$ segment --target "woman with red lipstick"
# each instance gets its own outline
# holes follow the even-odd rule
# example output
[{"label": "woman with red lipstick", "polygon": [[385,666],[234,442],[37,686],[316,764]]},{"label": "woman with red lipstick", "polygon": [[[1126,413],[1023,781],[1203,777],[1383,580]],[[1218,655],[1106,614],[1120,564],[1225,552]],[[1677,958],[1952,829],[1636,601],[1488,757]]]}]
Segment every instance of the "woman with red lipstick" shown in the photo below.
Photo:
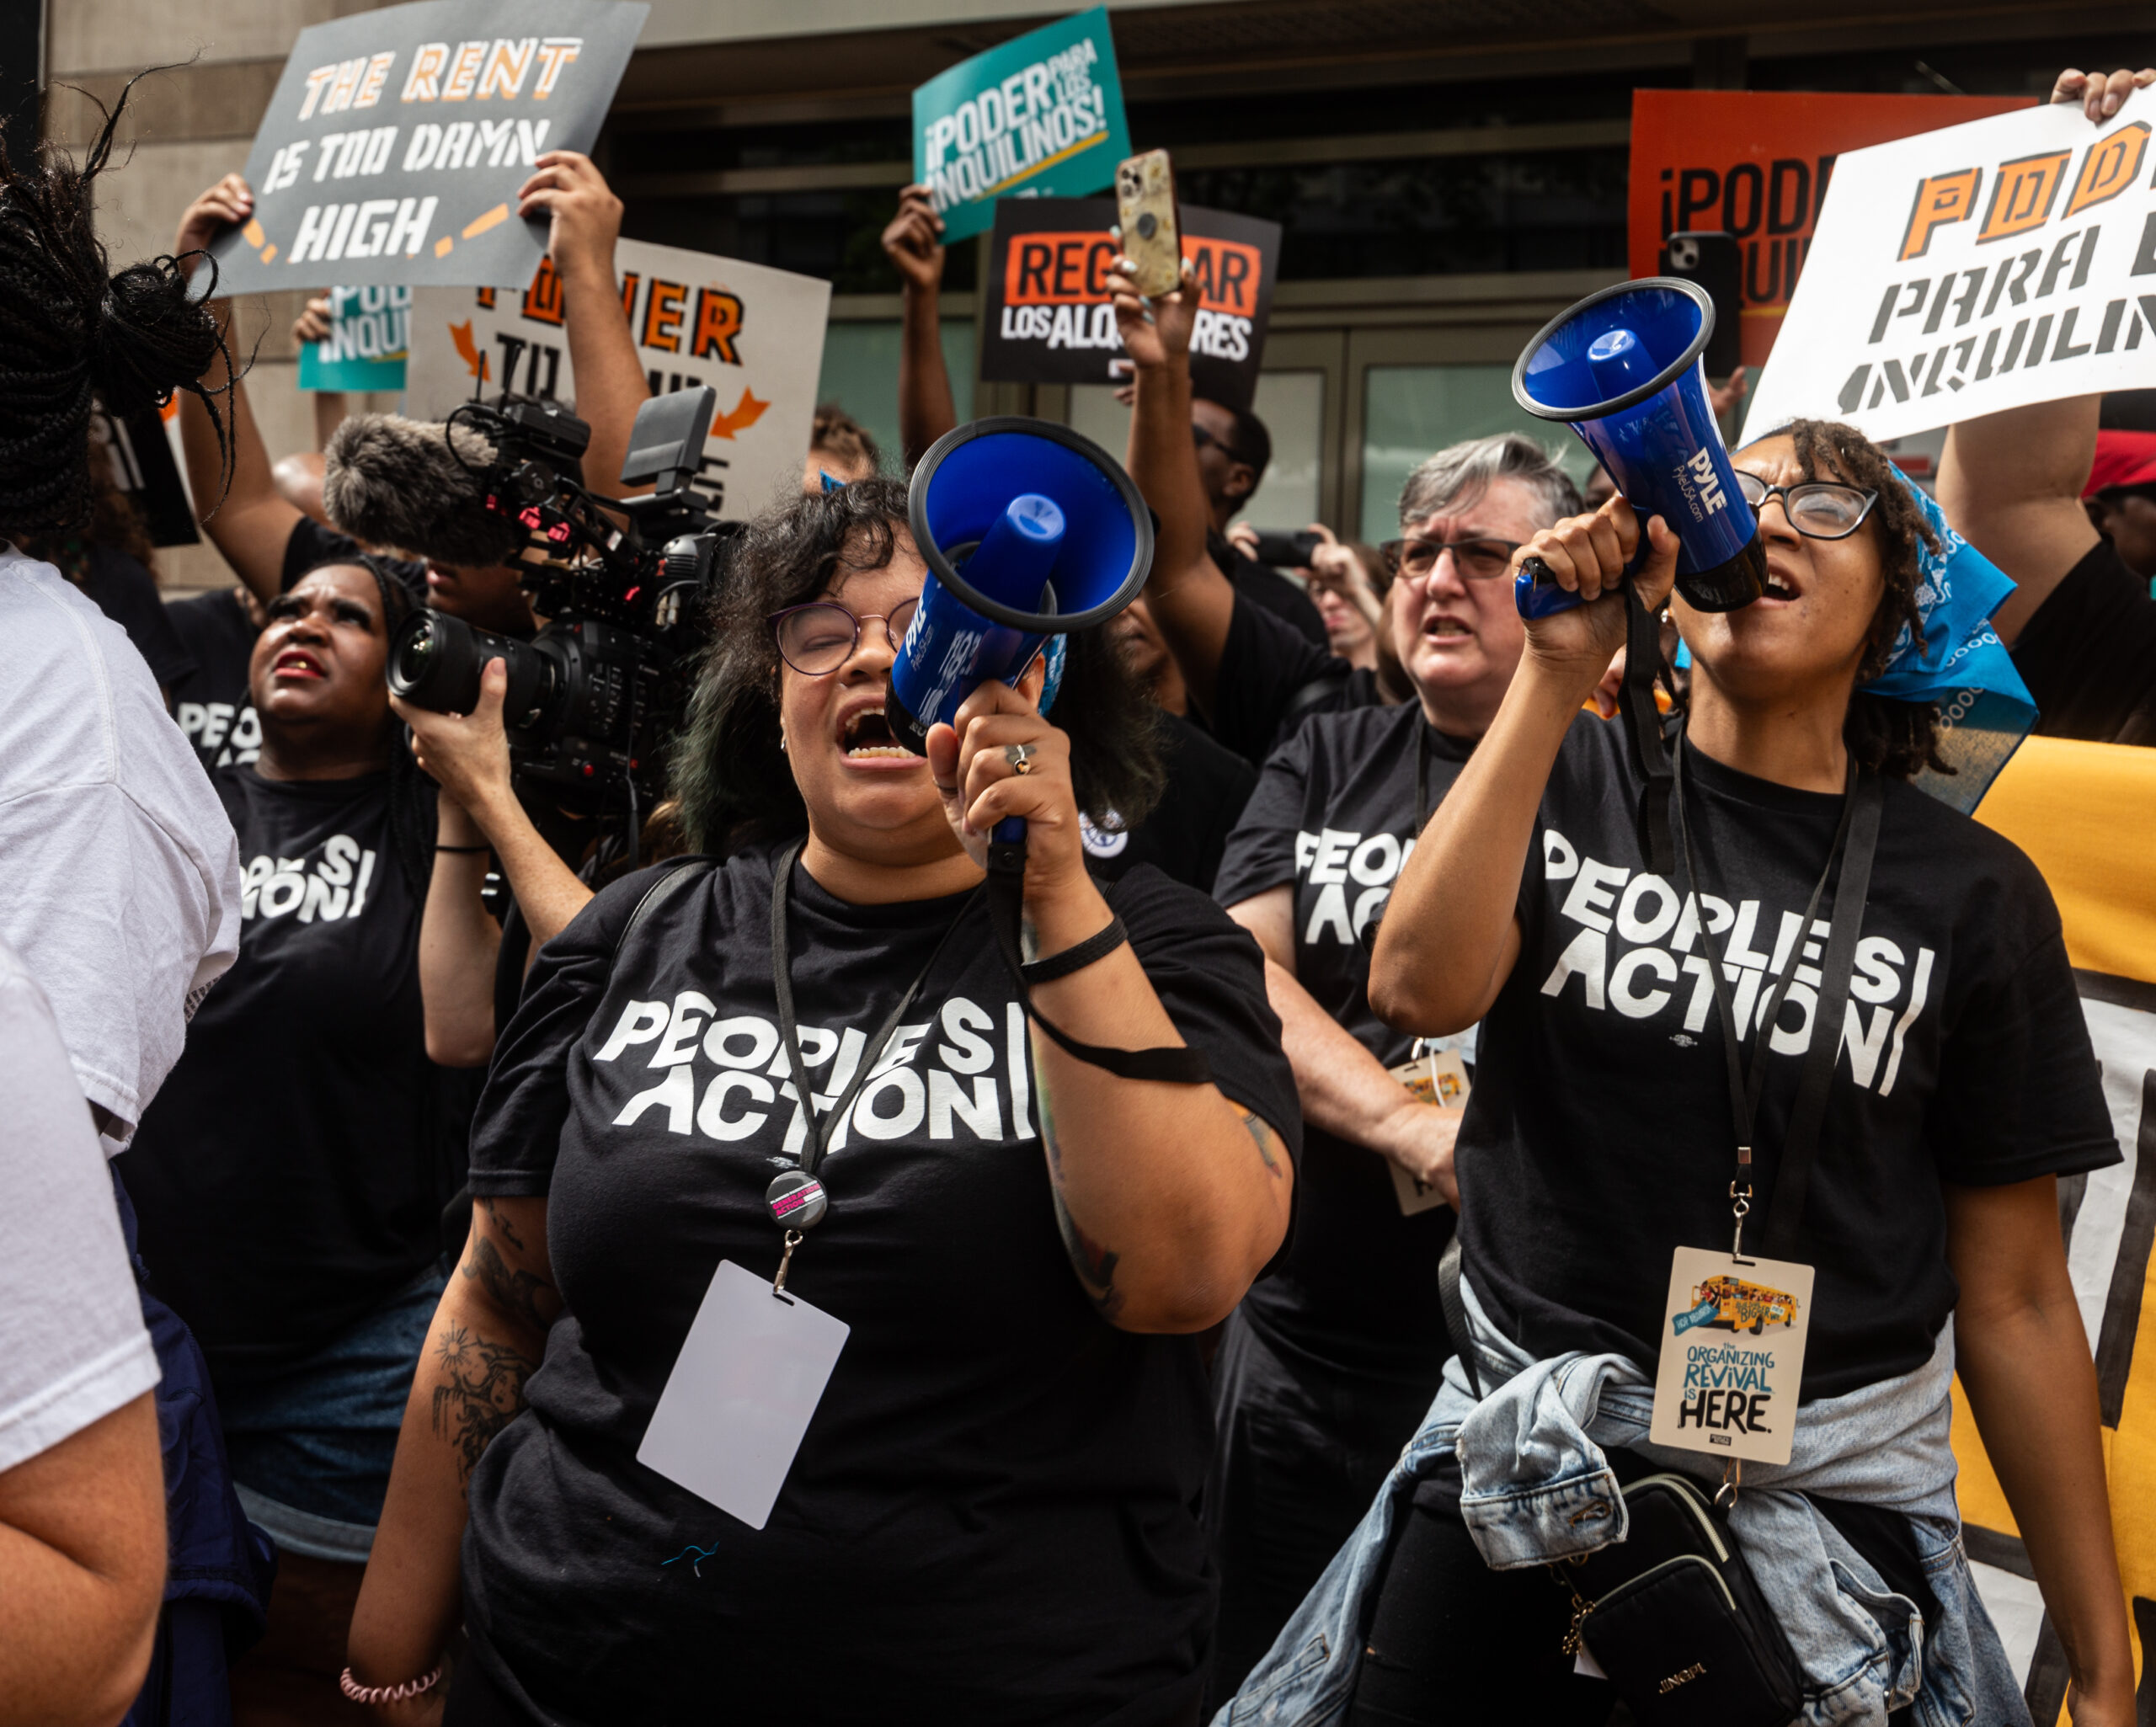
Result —
[{"label": "woman with red lipstick", "polygon": [[[1038,714],[1043,672],[979,688],[920,759],[900,749],[883,715],[894,653],[923,587],[900,483],[872,479],[803,498],[741,539],[675,779],[691,840],[718,858],[610,886],[542,954],[497,1055],[473,1143],[474,1233],[414,1389],[350,1648],[353,1685],[373,1696],[419,1686],[423,1703],[384,1702],[383,1720],[424,1719],[459,1619],[471,1639],[446,1710],[450,1723],[921,1720],[1156,1727],[1196,1722],[1214,1595],[1196,1503],[1209,1424],[1196,1335],[1219,1322],[1278,1247],[1290,1207],[1294,1095],[1254,943],[1200,895],[1141,866],[1104,893],[1087,872],[1080,813],[1145,812],[1160,782],[1149,707],[1104,631],[1074,635],[1051,714]],[[1028,824],[1024,897],[1035,1026],[993,935],[981,884],[989,832],[1006,816]],[[808,1335],[743,1362],[728,1343],[787,1303],[820,1341],[844,1327],[782,1438],[734,1413],[784,1398]],[[751,1450],[780,1477],[765,1512],[723,1509],[696,1484]],[[1045,1022],[1098,1049],[1153,1051],[1176,1078],[1124,1079],[1048,1037]],[[665,1443],[663,1407],[709,1399],[685,1447]],[[814,1173],[820,1195],[798,1229],[800,1177]]]},{"label": "woman with red lipstick", "polygon": [[242,1504],[281,1549],[267,1639],[233,1672],[237,1721],[281,1719],[270,1699],[298,1671],[328,1687],[385,1490],[398,1423],[441,1280],[438,1216],[456,1181],[445,1155],[423,1033],[417,956],[420,912],[435,833],[430,790],[414,769],[387,702],[385,645],[412,600],[382,565],[340,562],[313,569],[272,600],[251,661],[250,688],[263,733],[259,760],[216,770],[212,777],[238,838],[244,882],[240,957],[195,1015],[185,1051],[126,1154],[126,1175],[140,1213],[141,1250],[160,1291],[193,1327],[209,1361]]}]

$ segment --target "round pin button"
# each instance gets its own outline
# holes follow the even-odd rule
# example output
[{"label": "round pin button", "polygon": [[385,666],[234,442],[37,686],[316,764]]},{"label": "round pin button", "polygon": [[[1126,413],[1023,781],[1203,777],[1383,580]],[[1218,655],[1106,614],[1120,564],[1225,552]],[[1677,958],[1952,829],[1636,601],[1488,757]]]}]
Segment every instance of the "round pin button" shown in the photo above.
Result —
[{"label": "round pin button", "polygon": [[828,1198],[819,1181],[798,1169],[784,1171],[774,1177],[766,1190],[766,1202],[776,1222],[787,1229],[806,1230],[821,1220],[828,1209]]}]

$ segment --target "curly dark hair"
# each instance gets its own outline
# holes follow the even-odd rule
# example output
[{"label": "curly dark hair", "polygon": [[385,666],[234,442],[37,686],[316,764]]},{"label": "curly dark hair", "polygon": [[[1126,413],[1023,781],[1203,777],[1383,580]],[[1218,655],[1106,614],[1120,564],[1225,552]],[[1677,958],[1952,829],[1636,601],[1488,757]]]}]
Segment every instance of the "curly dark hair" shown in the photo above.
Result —
[{"label": "curly dark hair", "polygon": [[[1917,600],[1922,548],[1935,552],[1942,549],[1927,517],[1885,453],[1858,430],[1844,424],[1798,418],[1785,429],[1807,478],[1837,480],[1878,494],[1865,525],[1879,552],[1884,592],[1874,616],[1856,679],[1860,686],[1883,673],[1894,645],[1905,626],[1921,647],[1924,633]],[[1903,701],[1865,692],[1860,687],[1853,694],[1844,726],[1844,744],[1855,761],[1890,777],[1908,779],[1926,767],[1948,774],[1953,770],[1939,755],[1940,726],[1935,705]]]},{"label": "curly dark hair", "polygon": [[[683,833],[692,849],[718,855],[806,830],[806,809],[780,744],[777,696],[782,665],[768,619],[773,612],[816,599],[838,571],[877,569],[908,542],[906,487],[896,480],[873,478],[794,500],[737,537],[723,596],[715,611],[685,728],[669,763]],[[1103,629],[1072,632],[1054,717],[1067,723],[1076,802],[1092,820],[1134,825],[1152,810],[1164,788],[1158,712],[1131,675]]]},{"label": "curly dark hair", "polygon": [[210,392],[198,381],[216,356],[229,354],[204,296],[193,296],[179,260],[165,255],[112,272],[93,224],[93,183],[109,164],[117,125],[136,80],[129,81],[78,168],[56,151],[40,163],[34,147],[11,150],[0,136],[0,532],[14,540],[72,530],[89,522],[96,500],[89,458],[89,425],[93,397],[117,418],[168,403],[176,390],[186,389],[204,399],[229,464],[226,429]]}]

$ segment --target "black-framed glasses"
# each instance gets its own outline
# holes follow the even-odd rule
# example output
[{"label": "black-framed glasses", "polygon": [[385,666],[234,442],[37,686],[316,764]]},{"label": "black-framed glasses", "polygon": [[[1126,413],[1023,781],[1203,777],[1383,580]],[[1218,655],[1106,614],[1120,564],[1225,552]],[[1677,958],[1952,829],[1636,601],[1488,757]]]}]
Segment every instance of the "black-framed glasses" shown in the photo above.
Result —
[{"label": "black-framed glasses", "polygon": [[1740,491],[1756,514],[1770,498],[1780,497],[1789,524],[1806,537],[1835,541],[1850,536],[1861,525],[1877,500],[1878,493],[1833,482],[1809,481],[1792,486],[1770,486],[1758,477],[1741,470],[1735,474]]},{"label": "black-framed glasses", "polygon": [[1423,580],[1434,573],[1441,554],[1451,552],[1456,570],[1465,580],[1488,580],[1506,575],[1520,543],[1492,538],[1474,538],[1454,541],[1433,541],[1412,536],[1384,542],[1380,549],[1393,576]]},{"label": "black-framed glasses", "polygon": [[1201,450],[1210,446],[1219,449],[1230,461],[1254,467],[1257,466],[1231,446],[1193,421],[1191,428],[1195,446]]},{"label": "black-framed glasses", "polygon": [[908,599],[886,615],[857,615],[836,601],[812,602],[780,610],[769,616],[778,651],[787,664],[803,675],[820,676],[835,673],[857,651],[862,625],[874,621],[883,623],[892,653],[896,654],[918,605],[918,600]]}]

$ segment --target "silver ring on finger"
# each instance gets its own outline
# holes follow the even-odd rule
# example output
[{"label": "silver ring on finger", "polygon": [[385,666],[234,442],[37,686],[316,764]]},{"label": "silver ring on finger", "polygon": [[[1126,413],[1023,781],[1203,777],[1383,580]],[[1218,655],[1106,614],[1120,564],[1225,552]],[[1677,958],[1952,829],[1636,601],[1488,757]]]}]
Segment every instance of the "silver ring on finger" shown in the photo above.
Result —
[{"label": "silver ring on finger", "polygon": [[1033,772],[1033,759],[1035,754],[1035,746],[1029,744],[1020,743],[1006,746],[1003,752],[1006,760],[1017,776],[1024,776]]}]

